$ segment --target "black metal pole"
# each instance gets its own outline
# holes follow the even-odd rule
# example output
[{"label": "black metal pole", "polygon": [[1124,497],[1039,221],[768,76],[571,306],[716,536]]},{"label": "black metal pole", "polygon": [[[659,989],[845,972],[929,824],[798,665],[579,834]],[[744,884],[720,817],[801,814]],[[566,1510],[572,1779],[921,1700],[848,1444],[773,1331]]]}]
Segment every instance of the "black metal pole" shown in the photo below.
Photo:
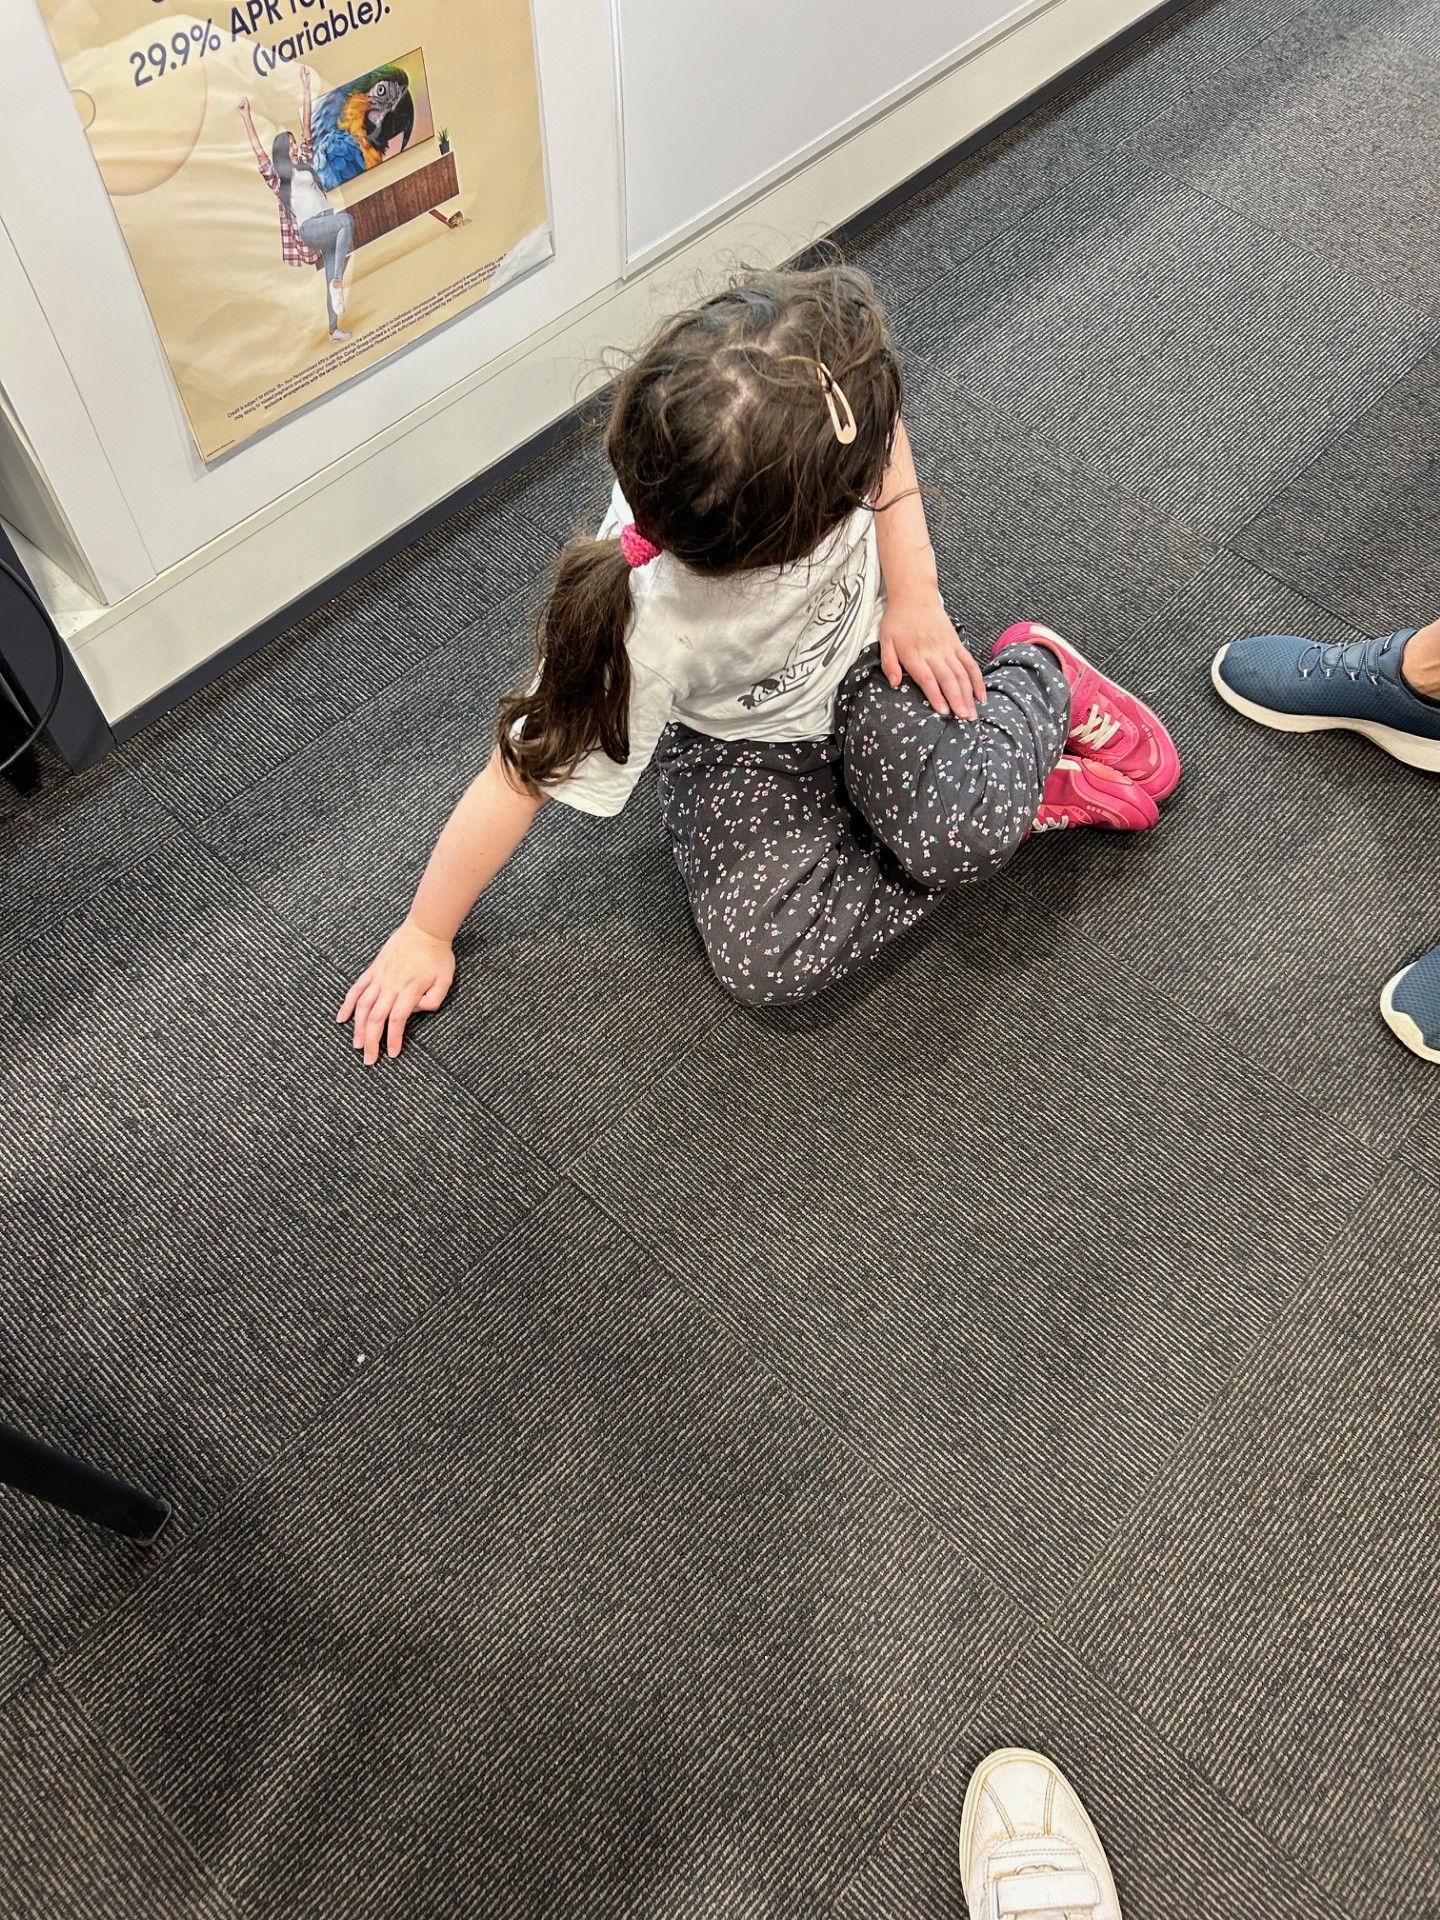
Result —
[{"label": "black metal pole", "polygon": [[[50,618],[7,576],[0,572],[0,671],[38,718],[48,704],[55,685],[54,633]],[[67,649],[60,697],[47,729],[49,740],[71,771],[80,772],[104,757],[116,745],[111,730],[75,661]],[[0,528],[0,560],[24,581],[30,580],[12,543]]]},{"label": "black metal pole", "polygon": [[39,781],[38,757],[33,746],[21,752],[18,758],[11,758],[33,731],[30,717],[14,695],[2,670],[0,670],[0,779],[22,794],[32,791]]},{"label": "black metal pole", "polygon": [[0,1482],[64,1509],[145,1545],[153,1541],[170,1515],[171,1505],[50,1448],[0,1422]]}]

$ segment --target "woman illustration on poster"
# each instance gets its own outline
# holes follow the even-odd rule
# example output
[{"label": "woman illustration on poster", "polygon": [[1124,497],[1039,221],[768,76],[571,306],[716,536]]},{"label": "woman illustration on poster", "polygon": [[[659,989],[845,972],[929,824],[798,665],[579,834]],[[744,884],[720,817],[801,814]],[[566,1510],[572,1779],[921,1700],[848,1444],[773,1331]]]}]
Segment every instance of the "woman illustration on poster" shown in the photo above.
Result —
[{"label": "woman illustration on poster", "polygon": [[248,99],[241,99],[238,109],[262,176],[279,203],[282,258],[289,265],[324,269],[330,340],[343,343],[351,334],[339,325],[345,304],[344,277],[353,246],[353,218],[348,212],[332,210],[314,168],[311,117],[311,79],[308,69],[301,67],[301,129],[299,139],[287,131],[277,134],[268,157],[256,131]]}]

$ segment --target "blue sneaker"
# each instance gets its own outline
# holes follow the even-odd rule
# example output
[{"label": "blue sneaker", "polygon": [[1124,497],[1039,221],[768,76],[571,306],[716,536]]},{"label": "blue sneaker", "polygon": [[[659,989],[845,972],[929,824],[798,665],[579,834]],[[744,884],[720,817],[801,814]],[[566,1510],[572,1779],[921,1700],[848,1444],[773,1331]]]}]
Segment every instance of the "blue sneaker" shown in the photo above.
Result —
[{"label": "blue sneaker", "polygon": [[1279,730],[1298,733],[1340,728],[1358,732],[1402,762],[1426,771],[1440,772],[1440,705],[1418,697],[1403,679],[1400,662],[1413,628],[1384,638],[1324,644],[1295,637],[1248,637],[1219,649],[1210,671],[1217,692],[1230,706],[1255,721]]},{"label": "blue sneaker", "polygon": [[1380,1001],[1382,1015],[1392,1032],[1413,1052],[1425,1059],[1440,1062],[1440,945],[1391,978],[1384,989]]}]

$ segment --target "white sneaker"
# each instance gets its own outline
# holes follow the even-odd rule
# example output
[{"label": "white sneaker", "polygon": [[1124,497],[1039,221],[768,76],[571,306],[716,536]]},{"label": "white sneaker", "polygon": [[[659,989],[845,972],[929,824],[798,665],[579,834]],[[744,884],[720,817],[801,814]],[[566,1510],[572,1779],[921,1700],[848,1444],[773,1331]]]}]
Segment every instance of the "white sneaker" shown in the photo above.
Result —
[{"label": "white sneaker", "polygon": [[336,282],[330,284],[330,293],[333,310],[337,318],[345,312],[345,290],[342,283]]},{"label": "white sneaker", "polygon": [[971,1920],[1121,1920],[1118,1897],[1104,1849],[1081,1801],[1058,1767],[1043,1755],[1023,1749],[1003,1749],[988,1755],[972,1776],[964,1803],[959,1850],[962,1881]]}]

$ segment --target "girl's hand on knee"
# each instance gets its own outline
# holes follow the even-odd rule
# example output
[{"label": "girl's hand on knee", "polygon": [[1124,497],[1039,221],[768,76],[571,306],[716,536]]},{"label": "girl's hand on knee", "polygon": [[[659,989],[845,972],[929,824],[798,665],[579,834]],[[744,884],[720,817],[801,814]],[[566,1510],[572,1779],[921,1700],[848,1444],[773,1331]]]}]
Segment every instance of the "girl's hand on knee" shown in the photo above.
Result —
[{"label": "girl's hand on knee", "polygon": [[936,712],[970,721],[975,719],[977,704],[986,701],[986,689],[981,667],[966,648],[937,595],[915,603],[891,601],[880,627],[881,665],[887,679],[897,690],[906,675],[917,685]]},{"label": "girl's hand on knee", "polygon": [[407,919],[388,939],[374,961],[352,985],[338,1013],[337,1023],[354,1020],[353,1047],[363,1051],[366,1066],[377,1063],[383,1037],[390,1058],[399,1055],[407,1022],[415,1011],[435,1011],[441,1006],[454,979],[455,961],[452,945],[425,932]]}]

